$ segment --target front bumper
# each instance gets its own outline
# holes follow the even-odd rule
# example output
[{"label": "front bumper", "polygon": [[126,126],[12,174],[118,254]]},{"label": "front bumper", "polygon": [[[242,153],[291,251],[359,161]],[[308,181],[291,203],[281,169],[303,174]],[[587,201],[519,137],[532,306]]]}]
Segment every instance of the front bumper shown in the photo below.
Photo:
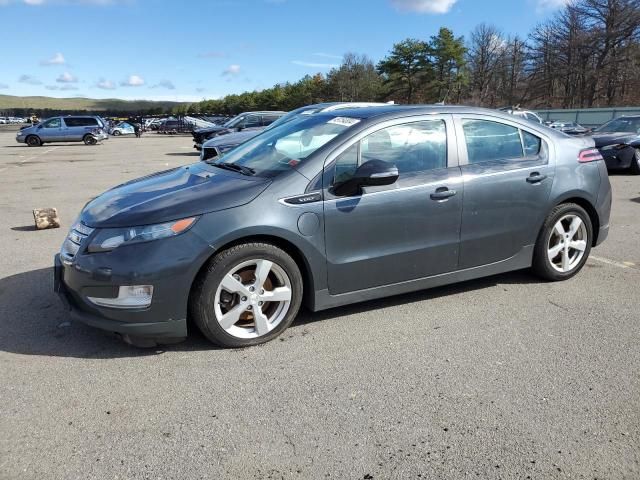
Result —
[{"label": "front bumper", "polygon": [[[188,302],[191,285],[199,269],[210,253],[210,247],[195,234],[188,232],[177,237],[118,248],[111,252],[88,254],[81,249],[71,261],[56,254],[54,262],[54,288],[69,311],[72,319],[100,329],[125,335],[150,338],[183,338],[187,336],[187,316]],[[91,302],[87,297],[116,298],[119,285],[141,285],[154,285],[153,298],[150,307],[130,309],[99,306]]]},{"label": "front bumper", "polygon": [[96,311],[90,311],[77,294],[68,288],[65,282],[65,268],[60,259],[60,255],[56,254],[54,261],[54,290],[61,299],[72,320],[103,330],[120,334],[138,337],[159,338],[183,338],[187,336],[187,323],[186,318],[176,320],[158,321],[143,321],[137,322],[121,321],[111,318],[106,318]]},{"label": "front bumper", "polygon": [[16,142],[19,143],[25,143],[26,137],[27,136],[16,136]]}]

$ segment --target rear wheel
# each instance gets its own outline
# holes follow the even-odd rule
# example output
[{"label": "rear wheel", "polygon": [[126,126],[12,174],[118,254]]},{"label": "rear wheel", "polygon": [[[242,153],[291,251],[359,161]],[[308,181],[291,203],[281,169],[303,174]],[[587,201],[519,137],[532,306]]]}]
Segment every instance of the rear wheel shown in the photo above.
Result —
[{"label": "rear wheel", "polygon": [[87,134],[83,139],[83,142],[87,145],[96,145],[97,143],[97,139],[92,135]]},{"label": "rear wheel", "polygon": [[635,151],[634,156],[631,163],[630,169],[630,173],[633,175],[640,175],[640,148],[636,148]]},{"label": "rear wheel", "polygon": [[197,280],[192,291],[190,302],[190,313],[195,322],[206,337],[214,343],[223,347],[244,347],[266,342],[278,336],[292,323],[300,308],[303,290],[303,283],[300,271],[296,263],[288,254],[271,244],[259,243],[248,243],[235,246],[219,253],[210,262],[206,269]]},{"label": "rear wheel", "polygon": [[42,143],[39,137],[35,135],[31,135],[26,138],[26,142],[28,146],[32,147],[36,147],[41,146]]},{"label": "rear wheel", "polygon": [[583,208],[576,204],[568,203],[559,205],[553,209],[547,218],[536,242],[532,267],[535,273],[546,280],[557,281],[569,279],[579,272],[586,262],[590,252],[593,236],[592,224],[589,216]]}]

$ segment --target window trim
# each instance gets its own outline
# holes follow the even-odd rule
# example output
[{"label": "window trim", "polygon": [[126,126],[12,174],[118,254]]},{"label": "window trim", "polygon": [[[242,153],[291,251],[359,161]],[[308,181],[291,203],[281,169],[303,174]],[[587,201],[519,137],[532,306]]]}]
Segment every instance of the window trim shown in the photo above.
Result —
[{"label": "window trim", "polygon": [[433,120],[441,120],[445,122],[445,127],[447,135],[447,164],[446,169],[460,166],[460,154],[457,140],[458,132],[455,126],[452,114],[422,114],[420,115],[413,115],[394,118],[370,125],[347,139],[328,153],[324,160],[322,172],[323,180],[323,190],[328,191],[332,184],[334,164],[337,158],[355,143],[377,131],[390,127],[410,123]]},{"label": "window trim", "polygon": [[[453,114],[457,137],[461,139],[458,143],[459,155],[459,164],[461,167],[470,166],[486,166],[494,164],[502,164],[513,165],[515,170],[522,164],[521,168],[527,168],[534,162],[539,162],[539,165],[546,165],[551,163],[551,158],[554,153],[553,144],[548,135],[515,121],[489,115],[477,114]],[[518,129],[524,157],[511,157],[498,159],[475,163],[470,163],[469,161],[467,145],[463,127],[463,120],[480,120],[503,124]],[[541,147],[540,151],[537,155],[527,156],[525,151],[522,133],[523,131],[531,134],[541,139],[545,145]],[[543,158],[540,154],[546,147],[547,157]]]}]

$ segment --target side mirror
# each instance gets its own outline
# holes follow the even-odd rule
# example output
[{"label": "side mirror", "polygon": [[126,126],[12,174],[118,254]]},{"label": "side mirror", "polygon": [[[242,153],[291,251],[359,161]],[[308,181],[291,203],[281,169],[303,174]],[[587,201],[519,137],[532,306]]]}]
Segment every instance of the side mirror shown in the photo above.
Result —
[{"label": "side mirror", "polygon": [[37,129],[42,129],[43,127],[43,125],[39,125],[38,124]]},{"label": "side mirror", "polygon": [[334,185],[333,192],[339,196],[350,196],[360,194],[362,187],[371,186],[379,186],[390,185],[396,182],[399,177],[399,173],[397,167],[392,163],[374,159],[366,162],[358,167],[351,178],[345,181]]}]

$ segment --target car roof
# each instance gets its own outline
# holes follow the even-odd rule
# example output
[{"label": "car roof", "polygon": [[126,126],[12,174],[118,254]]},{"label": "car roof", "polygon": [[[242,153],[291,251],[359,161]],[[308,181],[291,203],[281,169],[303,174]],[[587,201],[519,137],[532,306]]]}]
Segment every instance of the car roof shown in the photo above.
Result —
[{"label": "car roof", "polygon": [[338,116],[347,116],[355,118],[366,119],[388,114],[394,114],[399,117],[405,116],[416,115],[429,114],[433,115],[438,114],[470,114],[489,115],[506,119],[512,120],[514,116],[505,112],[499,110],[476,107],[451,105],[382,105],[380,106],[374,106],[358,108],[349,108],[320,113],[324,114]]}]

